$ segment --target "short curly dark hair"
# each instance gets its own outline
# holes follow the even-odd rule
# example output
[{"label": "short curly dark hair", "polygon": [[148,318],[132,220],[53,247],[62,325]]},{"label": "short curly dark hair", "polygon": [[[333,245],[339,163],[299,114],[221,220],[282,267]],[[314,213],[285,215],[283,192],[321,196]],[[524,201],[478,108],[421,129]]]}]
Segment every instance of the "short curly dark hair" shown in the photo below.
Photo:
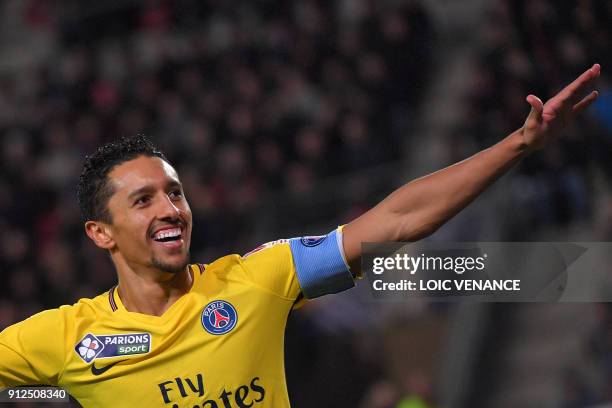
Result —
[{"label": "short curly dark hair", "polygon": [[85,220],[94,220],[112,223],[112,218],[108,208],[108,203],[114,192],[113,187],[109,182],[108,175],[114,167],[141,156],[158,157],[169,163],[164,154],[144,135],[138,135],[130,138],[125,137],[101,146],[91,155],[86,156],[84,166],[77,187],[77,200],[83,216]]}]

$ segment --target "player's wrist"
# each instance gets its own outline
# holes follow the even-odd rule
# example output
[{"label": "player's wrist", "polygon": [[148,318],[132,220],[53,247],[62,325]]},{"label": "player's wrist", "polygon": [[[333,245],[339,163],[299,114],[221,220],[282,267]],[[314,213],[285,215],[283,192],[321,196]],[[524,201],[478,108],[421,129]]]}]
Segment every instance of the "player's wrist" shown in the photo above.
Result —
[{"label": "player's wrist", "polygon": [[513,152],[520,158],[522,158],[528,155],[539,148],[534,143],[530,143],[528,138],[526,136],[524,127],[521,127],[510,135],[507,140]]}]

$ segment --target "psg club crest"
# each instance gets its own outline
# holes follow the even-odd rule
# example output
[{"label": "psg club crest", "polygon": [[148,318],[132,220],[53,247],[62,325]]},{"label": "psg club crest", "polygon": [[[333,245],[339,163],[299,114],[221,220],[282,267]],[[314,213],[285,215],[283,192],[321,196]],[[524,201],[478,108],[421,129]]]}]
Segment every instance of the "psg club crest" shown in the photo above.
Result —
[{"label": "psg club crest", "polygon": [[209,333],[215,335],[222,335],[227,333],[235,327],[237,322],[237,313],[234,307],[229,302],[222,300],[215,300],[206,305],[201,314],[201,322],[205,330]]}]

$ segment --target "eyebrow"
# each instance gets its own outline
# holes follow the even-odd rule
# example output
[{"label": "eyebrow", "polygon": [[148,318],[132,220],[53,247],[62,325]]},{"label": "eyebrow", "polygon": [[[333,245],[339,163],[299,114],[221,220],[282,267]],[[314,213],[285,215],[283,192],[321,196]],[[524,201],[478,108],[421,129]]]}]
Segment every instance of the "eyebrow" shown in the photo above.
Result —
[{"label": "eyebrow", "polygon": [[[145,193],[149,193],[155,190],[154,184],[153,186],[151,183],[131,192],[127,197],[128,200],[130,200],[137,196]],[[179,182],[175,180],[171,180],[166,183],[166,188],[169,188],[178,187],[182,189],[182,184]]]}]

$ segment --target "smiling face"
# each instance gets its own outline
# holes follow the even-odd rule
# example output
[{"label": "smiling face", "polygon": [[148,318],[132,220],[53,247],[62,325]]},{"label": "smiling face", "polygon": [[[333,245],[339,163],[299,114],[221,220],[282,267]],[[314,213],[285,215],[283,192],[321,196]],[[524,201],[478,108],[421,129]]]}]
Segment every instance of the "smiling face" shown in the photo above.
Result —
[{"label": "smiling face", "polygon": [[108,175],[108,179],[114,193],[107,204],[112,221],[103,228],[110,237],[105,246],[115,255],[122,257],[124,262],[133,270],[145,268],[154,268],[163,272],[176,273],[184,270],[189,261],[189,252],[192,224],[192,214],[183,192],[177,173],[171,165],[157,157],[140,156],[115,167]]}]

